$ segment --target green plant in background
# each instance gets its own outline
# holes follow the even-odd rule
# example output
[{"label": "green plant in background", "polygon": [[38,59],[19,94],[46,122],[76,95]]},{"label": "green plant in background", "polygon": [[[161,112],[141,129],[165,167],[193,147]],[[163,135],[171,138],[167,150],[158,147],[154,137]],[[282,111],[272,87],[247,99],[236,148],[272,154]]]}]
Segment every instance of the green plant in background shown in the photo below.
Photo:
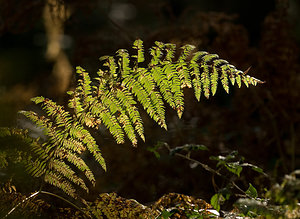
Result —
[{"label": "green plant in background", "polygon": [[[299,197],[300,199],[300,189],[299,170],[294,170],[291,174],[285,175],[281,183],[274,183],[269,190],[265,189],[264,199],[255,198],[251,198],[247,197],[239,199],[234,205],[238,210],[242,216],[256,217],[275,218],[299,218],[300,216]],[[253,197],[257,196],[256,192],[253,188],[249,187],[247,191],[249,195]]]},{"label": "green plant in background", "polygon": [[285,205],[297,206],[300,199],[300,181],[299,177],[300,173],[300,170],[295,170],[290,174],[285,176],[281,184],[275,184],[271,189],[271,190],[266,193],[266,197],[272,199],[274,203],[274,204]]},{"label": "green plant in background", "polygon": [[[212,196],[210,202],[211,206],[218,212],[221,210],[221,206],[233,196],[241,198],[241,197],[250,199],[251,200],[259,200],[257,191],[255,187],[250,183],[248,189],[244,190],[238,186],[236,182],[238,178],[240,178],[243,168],[248,167],[257,172],[266,176],[262,169],[252,164],[244,162],[244,157],[239,156],[237,151],[233,151],[225,156],[221,155],[217,156],[211,156],[209,160],[217,161],[216,168],[213,168],[203,163],[198,160],[192,158],[192,153],[196,151],[208,150],[208,148],[203,145],[187,144],[173,148],[171,148],[168,144],[160,141],[157,145],[149,150],[155,154],[157,158],[157,150],[163,146],[167,148],[170,156],[175,156],[180,157],[190,162],[191,162],[191,166],[195,167],[200,166],[211,173],[212,173],[212,182],[215,189],[217,193]],[[220,177],[226,181],[226,186],[219,188],[215,183],[214,176]],[[227,177],[227,174],[221,171],[224,169],[232,175]],[[198,214],[198,217],[202,215],[202,211],[198,212],[196,211],[192,214]],[[212,214],[213,216],[217,216],[216,214]],[[237,192],[233,191],[237,189]]]},{"label": "green plant in background", "polygon": [[[100,58],[102,65],[95,78],[91,79],[90,74],[80,67],[76,67],[76,71],[79,76],[78,83],[74,91],[69,91],[68,107],[64,107],[47,98],[41,97],[36,97],[31,100],[40,106],[45,113],[41,114],[31,111],[24,111],[20,112],[43,130],[46,140],[38,138],[34,140],[35,144],[31,145],[32,153],[26,169],[32,176],[42,178],[44,182],[48,183],[60,189],[75,199],[79,198],[78,188],[89,192],[87,181],[92,185],[96,183],[94,174],[84,159],[88,152],[92,155],[102,168],[106,170],[105,160],[91,132],[92,128],[96,130],[101,126],[105,126],[119,145],[124,142],[126,137],[132,142],[133,146],[137,146],[139,136],[145,142],[143,122],[140,112],[140,105],[161,128],[167,129],[165,118],[165,108],[167,104],[177,112],[178,118],[182,116],[184,109],[184,88],[193,89],[196,98],[199,102],[202,93],[207,99],[215,94],[220,81],[224,90],[229,94],[229,84],[241,86],[242,82],[247,86],[265,83],[247,74],[248,70],[244,72],[237,69],[225,60],[220,59],[218,55],[201,51],[193,52],[195,46],[189,45],[181,46],[181,53],[175,58],[176,50],[174,44],[157,42],[150,50],[151,59],[149,63],[145,63],[143,44],[142,40],[136,40],[132,46],[136,53],[130,57],[129,53],[123,49],[118,50],[115,57],[111,56],[105,56]],[[241,166],[222,158],[215,158],[219,161],[218,166],[224,166],[233,173],[239,175]]]},{"label": "green plant in background", "polygon": [[[262,169],[252,164],[244,162],[244,157],[238,157],[238,152],[236,151],[232,151],[231,153],[225,156],[211,156],[210,159],[219,162],[216,164],[217,170],[215,171],[220,172],[224,166],[226,170],[235,175],[239,178],[242,171],[244,167],[249,167],[253,170],[262,174],[264,174]],[[220,189],[219,190],[216,194],[211,197],[211,203],[213,207],[217,210],[220,210],[220,205],[224,203],[227,199],[228,201],[230,197],[233,193],[230,188],[234,188],[236,189],[241,193],[240,196],[256,199],[258,195],[256,188],[250,183],[248,189],[245,191],[238,186],[237,185],[234,181],[235,180],[228,179],[229,184],[225,187]],[[236,160],[239,159],[238,161]]]},{"label": "green plant in background", "polygon": [[[255,187],[249,181],[247,188],[243,189],[238,185],[238,181],[244,168],[250,168],[254,171],[267,177],[269,177],[258,166],[245,162],[245,158],[239,155],[237,151],[233,151],[226,155],[210,156],[210,160],[216,161],[216,168],[213,168],[196,159],[192,158],[192,154],[197,151],[208,151],[207,147],[203,145],[187,144],[173,148],[171,148],[166,142],[159,142],[158,144],[147,150],[151,151],[159,160],[160,156],[158,152],[162,147],[167,148],[170,156],[175,156],[180,157],[190,162],[190,167],[193,168],[199,166],[208,171],[212,174],[212,185],[214,186],[216,193],[211,197],[210,202],[211,205],[217,212],[212,211],[209,217],[218,217],[221,211],[225,218],[245,217],[256,218],[299,218],[300,216],[299,200],[300,196],[300,181],[299,179],[300,171],[296,170],[290,174],[285,176],[281,184],[275,183],[269,190],[265,189],[265,194],[259,194]],[[184,209],[184,215],[188,218],[206,218],[207,214],[207,209],[204,215],[203,209],[194,209],[190,205],[188,209]],[[165,209],[161,213],[160,218],[168,218],[178,211],[183,209],[176,207],[178,208]],[[235,199],[234,207],[233,211],[229,212],[221,210],[222,205],[231,200]],[[226,182],[222,187],[217,187],[215,177],[217,176],[221,178]]]}]

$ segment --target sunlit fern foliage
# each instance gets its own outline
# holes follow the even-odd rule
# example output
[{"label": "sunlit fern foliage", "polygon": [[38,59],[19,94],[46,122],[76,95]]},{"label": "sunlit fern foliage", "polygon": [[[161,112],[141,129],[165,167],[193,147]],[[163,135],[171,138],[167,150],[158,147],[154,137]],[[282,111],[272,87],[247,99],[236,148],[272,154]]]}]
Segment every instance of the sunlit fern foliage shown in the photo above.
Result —
[{"label": "sunlit fern foliage", "polygon": [[35,177],[43,177],[44,181],[53,185],[61,189],[69,195],[76,198],[76,189],[73,185],[77,185],[88,192],[88,187],[83,179],[78,176],[78,171],[74,170],[75,167],[80,171],[82,171],[88,180],[94,185],[96,181],[93,173],[81,156],[83,152],[87,150],[94,155],[97,162],[106,170],[105,162],[96,143],[96,142],[87,129],[85,128],[71,116],[70,112],[64,110],[62,106],[60,106],[48,99],[41,97],[37,97],[32,99],[36,104],[41,104],[44,111],[46,112],[47,116],[41,116],[34,112],[30,111],[24,111],[20,112],[44,130],[44,134],[48,137],[47,141],[40,144],[32,145],[32,150],[35,155],[35,159],[28,163],[27,170]]},{"label": "sunlit fern foliage", "polygon": [[[241,87],[242,82],[247,86],[256,85],[263,82],[237,69],[225,60],[220,59],[218,55],[202,51],[192,52],[196,48],[191,45],[182,46],[180,56],[175,56],[176,48],[175,44],[156,42],[150,50],[150,63],[145,62],[143,43],[141,40],[136,40],[133,45],[136,54],[130,56],[127,50],[121,49],[117,51],[115,56],[104,56],[100,58],[102,66],[97,73],[97,77],[91,79],[89,73],[80,67],[75,68],[79,78],[75,90],[68,92],[69,96],[68,107],[63,107],[44,97],[37,97],[32,99],[33,103],[40,104],[46,115],[40,115],[31,111],[20,112],[44,130],[47,140],[38,145],[34,145],[33,150],[36,159],[28,165],[28,170],[33,176],[43,177],[45,181],[61,189],[69,195],[76,198],[76,190],[78,186],[88,192],[87,180],[95,186],[95,178],[93,173],[82,157],[82,153],[89,151],[102,168],[106,169],[105,163],[99,148],[89,130],[98,128],[100,124],[104,125],[109,131],[118,144],[124,143],[126,136],[136,147],[139,137],[145,142],[143,123],[140,112],[139,105],[143,108],[152,119],[160,126],[167,129],[165,118],[165,110],[166,104],[175,110],[180,118],[183,114],[184,108],[184,88],[193,89],[198,102],[202,94],[207,98],[216,94],[219,80],[226,92],[229,93],[229,83],[236,84]],[[84,173],[86,180],[79,177],[78,170]]]}]

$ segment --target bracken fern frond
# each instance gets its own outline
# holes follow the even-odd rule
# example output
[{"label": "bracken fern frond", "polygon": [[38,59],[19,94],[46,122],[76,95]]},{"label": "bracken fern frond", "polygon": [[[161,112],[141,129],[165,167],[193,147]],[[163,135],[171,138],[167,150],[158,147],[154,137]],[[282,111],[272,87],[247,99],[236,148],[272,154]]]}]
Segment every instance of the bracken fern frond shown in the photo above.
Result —
[{"label": "bracken fern frond", "polygon": [[76,198],[76,188],[79,187],[88,192],[88,186],[83,178],[79,177],[78,172],[82,172],[87,180],[95,186],[95,176],[81,155],[88,151],[106,171],[106,165],[96,141],[91,134],[90,129],[98,129],[99,125],[105,126],[114,138],[118,144],[124,143],[126,136],[137,147],[138,137],[145,141],[143,122],[140,112],[140,105],[159,126],[167,129],[165,118],[165,104],[169,105],[181,117],[184,111],[184,89],[193,89],[198,102],[202,94],[207,98],[216,94],[219,81],[224,89],[229,94],[229,80],[233,86],[237,84],[240,88],[242,81],[247,87],[251,85],[255,86],[264,82],[246,74],[249,69],[244,72],[237,69],[225,60],[219,58],[218,54],[210,54],[205,51],[199,51],[193,52],[196,46],[188,45],[181,47],[181,52],[176,59],[176,45],[169,43],[156,42],[150,50],[151,61],[145,64],[144,46],[142,40],[138,39],[133,44],[134,54],[130,56],[126,49],[119,49],[114,56],[104,56],[100,58],[102,65],[95,78],[91,78],[89,73],[81,67],[76,67],[76,72],[79,77],[77,86],[74,91],[69,91],[68,110],[53,101],[43,97],[32,98],[33,103],[40,104],[45,113],[43,117],[32,111],[22,111],[21,113],[27,117],[43,130],[48,139],[44,143],[39,139],[40,144],[32,145],[33,158],[26,169],[35,177],[43,177],[44,181],[49,183],[61,189],[67,194]]}]

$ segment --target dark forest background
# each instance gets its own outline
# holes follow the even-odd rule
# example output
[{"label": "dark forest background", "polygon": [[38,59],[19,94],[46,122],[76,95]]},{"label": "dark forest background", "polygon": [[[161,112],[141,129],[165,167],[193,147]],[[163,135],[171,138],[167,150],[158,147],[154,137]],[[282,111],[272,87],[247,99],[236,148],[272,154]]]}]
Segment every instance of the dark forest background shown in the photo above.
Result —
[{"label": "dark forest background", "polygon": [[[186,109],[180,121],[173,111],[167,111],[168,133],[149,120],[145,121],[145,130],[146,142],[134,148],[129,144],[117,145],[110,136],[105,136],[95,133],[108,167],[108,173],[98,172],[97,186],[90,196],[113,191],[126,198],[133,198],[144,203],[151,202],[169,192],[177,192],[209,200],[214,191],[210,178],[211,174],[200,168],[191,168],[188,162],[180,158],[170,157],[163,149],[159,160],[148,149],[163,140],[173,147],[190,143],[206,145],[210,150],[198,152],[195,156],[203,163],[212,164],[209,155],[225,154],[235,149],[250,162],[261,167],[271,178],[267,179],[258,174],[246,174],[240,183],[251,181],[261,191],[275,181],[280,180],[284,175],[300,168],[300,149],[299,145],[300,123],[300,68],[299,63],[300,21],[300,2],[296,0],[249,0],[245,1],[235,0],[222,1],[218,0],[201,1],[193,0],[130,0],[126,1],[100,0],[83,1],[79,0],[0,0],[0,127],[27,126],[24,122],[17,118],[17,111],[32,108],[30,98],[39,95],[44,95],[63,104],[66,91],[75,86],[76,80],[74,70],[76,66],[81,66],[91,73],[96,73],[99,63],[99,56],[112,55],[120,48],[130,49],[133,41],[139,37],[144,41],[146,51],[157,41],[177,43],[177,48],[185,44],[193,44],[200,50],[216,53],[244,71],[251,66],[250,75],[267,82],[256,87],[238,89],[232,86],[229,95],[219,88],[215,97],[208,100],[202,98],[199,104],[188,91],[185,96]],[[22,193],[32,191],[29,186],[16,180],[15,184]]]}]

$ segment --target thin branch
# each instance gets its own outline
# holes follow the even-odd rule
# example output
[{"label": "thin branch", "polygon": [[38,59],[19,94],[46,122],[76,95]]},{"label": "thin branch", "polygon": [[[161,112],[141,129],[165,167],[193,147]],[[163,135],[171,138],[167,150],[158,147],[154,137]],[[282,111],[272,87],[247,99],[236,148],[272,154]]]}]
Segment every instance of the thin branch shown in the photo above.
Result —
[{"label": "thin branch", "polygon": [[40,193],[50,195],[60,199],[66,202],[78,210],[82,213],[89,218],[90,216],[85,213],[87,212],[85,212],[79,207],[73,203],[62,197],[53,193],[45,191],[40,191]]},{"label": "thin branch", "polygon": [[190,161],[194,162],[198,164],[203,168],[206,170],[219,176],[222,176],[219,172],[209,167],[209,166],[198,161],[189,157],[186,157],[186,156],[179,153],[175,153],[174,155],[176,155],[176,156],[184,158]]},{"label": "thin branch", "polygon": [[14,210],[22,204],[29,200],[30,199],[31,199],[39,194],[45,194],[53,196],[62,200],[66,202],[76,209],[80,211],[82,213],[88,218],[90,218],[90,216],[79,207],[73,203],[62,197],[53,193],[45,191],[40,191],[42,190],[38,191],[32,194],[26,198],[24,199],[20,202],[7,213],[3,218],[7,218]]},{"label": "thin branch", "polygon": [[[206,170],[219,176],[222,176],[219,172],[211,168],[207,165],[200,162],[199,161],[186,156],[179,153],[174,153],[174,155],[181,157],[188,160],[196,163],[202,167]],[[170,153],[171,151],[171,149],[169,145],[165,142],[162,144],[167,148]]]},{"label": "thin branch", "polygon": [[[196,163],[206,170],[223,178],[228,181],[238,190],[243,193],[245,197],[247,197],[251,199],[253,199],[252,197],[247,194],[246,193],[246,192],[239,187],[233,180],[231,180],[225,176],[223,175],[218,171],[213,169],[207,165],[202,163],[197,160],[193,159],[188,156],[186,156],[182,154],[178,153],[174,153],[174,155],[185,159]],[[164,143],[164,145],[170,152],[171,150],[170,146],[166,143]]]},{"label": "thin branch", "polygon": [[30,199],[38,195],[41,191],[38,191],[36,192],[24,199],[20,202],[7,213],[3,218],[7,218],[14,210],[22,204],[29,200]]}]

